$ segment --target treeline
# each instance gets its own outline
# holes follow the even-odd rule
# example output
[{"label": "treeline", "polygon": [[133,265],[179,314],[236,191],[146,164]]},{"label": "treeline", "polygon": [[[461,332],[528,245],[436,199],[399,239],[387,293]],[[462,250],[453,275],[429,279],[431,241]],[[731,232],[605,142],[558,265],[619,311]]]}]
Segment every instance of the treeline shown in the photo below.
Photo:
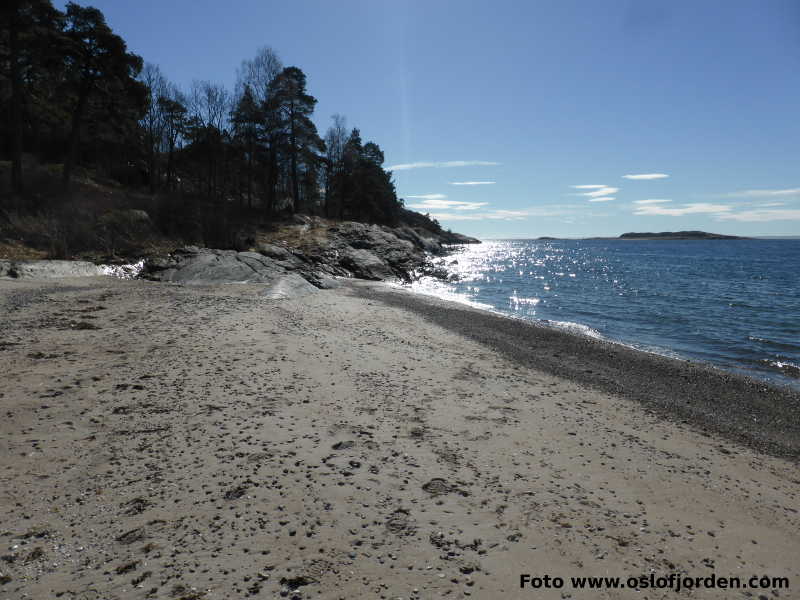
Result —
[{"label": "treeline", "polygon": [[187,220],[200,223],[206,238],[216,237],[211,230],[247,220],[263,222],[294,213],[393,224],[406,213],[396,195],[390,172],[383,170],[384,156],[378,144],[362,141],[359,130],[346,128],[345,119],[337,114],[322,138],[311,120],[317,101],[309,92],[305,73],[295,66],[285,67],[274,50],[265,47],[241,63],[233,91],[210,81],[195,81],[187,91],[170,82],[158,67],[129,52],[123,39],[112,31],[100,10],[68,3],[62,13],[47,0],[4,0],[0,26],[0,106],[7,117],[0,127],[0,153],[10,164],[10,190],[6,201],[26,210],[37,210],[36,181],[32,181],[25,166],[32,159],[41,164],[59,164],[60,197],[66,200],[79,170],[112,179],[130,188],[140,188],[158,200],[155,215],[166,232],[178,231]]}]

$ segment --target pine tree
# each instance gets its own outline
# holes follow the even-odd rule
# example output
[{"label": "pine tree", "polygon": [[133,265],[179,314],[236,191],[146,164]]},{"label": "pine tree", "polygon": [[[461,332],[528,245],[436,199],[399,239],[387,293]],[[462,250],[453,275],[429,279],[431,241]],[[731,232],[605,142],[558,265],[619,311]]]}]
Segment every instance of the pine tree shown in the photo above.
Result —
[{"label": "pine tree", "polygon": [[306,92],[306,76],[298,67],[287,67],[277,75],[270,85],[268,97],[268,110],[277,116],[277,126],[280,132],[281,145],[288,159],[289,167],[289,178],[294,211],[298,212],[304,209],[301,193],[301,171],[316,170],[319,164],[319,153],[324,152],[324,143],[319,136],[315,126],[311,119],[317,100]]},{"label": "pine tree", "polygon": [[243,150],[246,166],[246,184],[248,207],[252,208],[254,166],[256,154],[260,136],[259,130],[264,120],[263,112],[256,101],[252,89],[249,84],[245,84],[243,93],[232,113],[231,118],[235,143]]},{"label": "pine tree", "polygon": [[[75,97],[67,151],[63,171],[63,183],[65,187],[69,186],[80,140],[80,133],[91,100],[94,96],[114,93],[120,90],[135,90],[137,86],[136,77],[142,69],[142,58],[128,52],[124,40],[112,32],[100,10],[90,7],[83,7],[71,2],[66,6],[66,55],[67,75]],[[144,88],[139,84],[139,91]]]}]

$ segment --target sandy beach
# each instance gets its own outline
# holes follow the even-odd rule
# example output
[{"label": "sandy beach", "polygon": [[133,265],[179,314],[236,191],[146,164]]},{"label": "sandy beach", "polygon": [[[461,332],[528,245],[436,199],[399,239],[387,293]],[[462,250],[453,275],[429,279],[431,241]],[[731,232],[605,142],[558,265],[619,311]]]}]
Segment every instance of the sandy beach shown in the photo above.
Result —
[{"label": "sandy beach", "polygon": [[[63,280],[0,280],[0,431],[0,598],[72,600],[274,598],[554,598],[558,599],[795,598],[800,594],[800,435],[798,394],[704,367],[657,357],[362,282],[289,300],[265,299],[258,285],[185,286],[97,277]],[[767,578],[764,589],[575,589],[572,577],[644,577],[661,576]],[[523,575],[564,579],[560,588],[519,588]]]}]

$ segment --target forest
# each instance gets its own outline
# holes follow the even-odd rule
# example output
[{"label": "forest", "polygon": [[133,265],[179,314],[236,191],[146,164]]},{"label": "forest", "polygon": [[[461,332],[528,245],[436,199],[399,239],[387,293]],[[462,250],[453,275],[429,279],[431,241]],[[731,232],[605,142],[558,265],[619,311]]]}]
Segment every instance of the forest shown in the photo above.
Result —
[{"label": "forest", "polygon": [[[396,194],[391,173],[383,168],[384,155],[377,143],[362,140],[358,128],[348,128],[344,116],[334,115],[330,126],[322,136],[311,119],[317,102],[300,67],[284,65],[276,51],[266,45],[240,63],[233,90],[208,80],[197,80],[186,90],[171,82],[158,66],[129,51],[124,40],[112,30],[100,10],[70,2],[61,12],[48,0],[5,0],[0,13],[0,106],[6,118],[0,124],[0,221],[23,223],[36,217],[57,229],[90,228],[112,208],[143,208],[163,235],[217,247],[230,246],[240,229],[268,224],[300,214],[389,225],[407,221],[434,231],[442,231],[435,220],[404,209]],[[62,241],[65,253],[81,245],[80,235]]]}]

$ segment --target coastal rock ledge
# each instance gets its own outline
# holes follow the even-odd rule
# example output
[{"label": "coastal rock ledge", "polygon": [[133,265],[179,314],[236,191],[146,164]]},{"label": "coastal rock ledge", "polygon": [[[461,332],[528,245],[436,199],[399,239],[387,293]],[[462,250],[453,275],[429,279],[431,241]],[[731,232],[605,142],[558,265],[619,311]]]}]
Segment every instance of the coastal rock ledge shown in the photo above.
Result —
[{"label": "coastal rock ledge", "polygon": [[[278,285],[298,293],[337,287],[336,277],[356,278],[370,280],[391,280],[410,281],[418,273],[435,273],[429,257],[448,253],[448,240],[424,236],[410,227],[392,228],[353,222],[342,222],[331,225],[310,219],[294,226],[295,231],[283,231],[285,235],[256,242],[252,247],[242,251],[209,249],[190,246],[178,249],[169,256],[147,259],[140,276],[153,280],[186,284],[259,283]],[[302,279],[308,286],[299,285]],[[292,275],[291,283],[286,278]]]}]

